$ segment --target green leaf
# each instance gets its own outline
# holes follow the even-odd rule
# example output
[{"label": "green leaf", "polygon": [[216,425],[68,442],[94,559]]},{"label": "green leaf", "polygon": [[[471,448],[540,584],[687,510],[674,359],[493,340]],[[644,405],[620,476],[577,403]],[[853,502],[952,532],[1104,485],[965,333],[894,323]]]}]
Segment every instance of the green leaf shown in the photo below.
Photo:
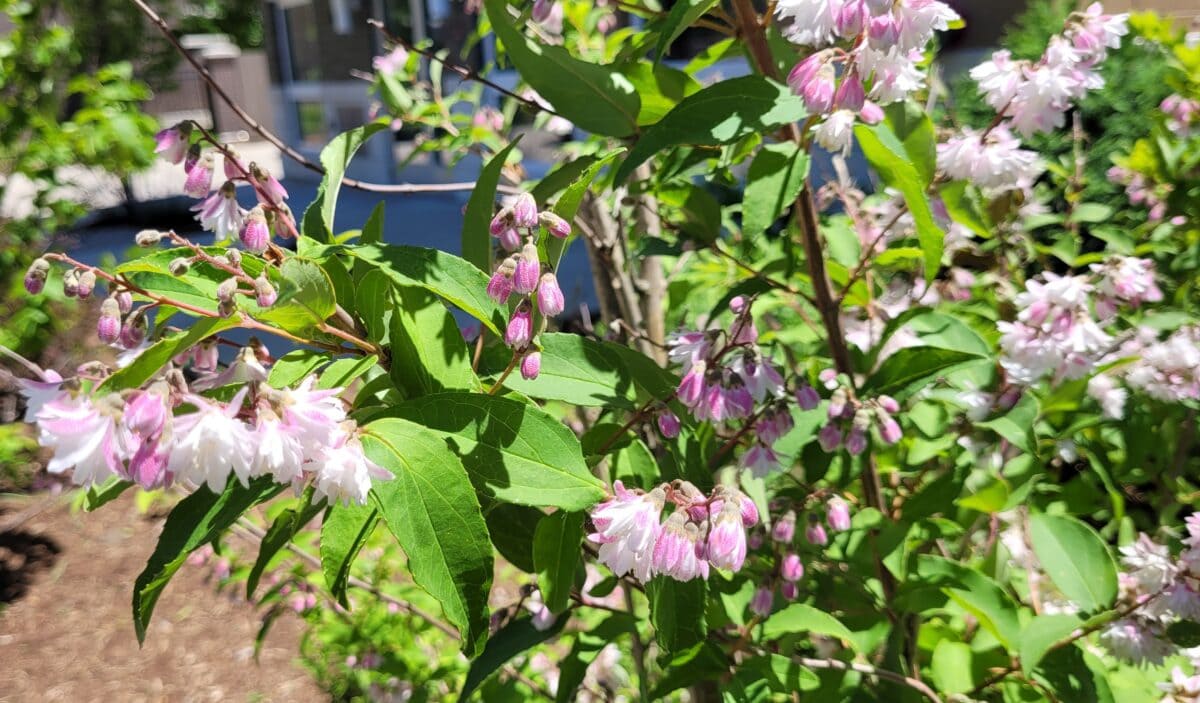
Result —
[{"label": "green leaf", "polygon": [[134,625],[139,644],[143,643],[156,602],[170,580],[192,551],[211,541],[227,529],[248,509],[275,496],[285,488],[270,477],[261,477],[250,482],[249,487],[244,487],[236,481],[230,481],[221,494],[215,494],[204,485],[178,503],[167,517],[155,549],[146,566],[135,581],[132,600]]},{"label": "green leaf", "polygon": [[1060,615],[1039,615],[1028,622],[1021,631],[1019,641],[1019,655],[1022,671],[1027,675],[1031,674],[1052,646],[1067,637],[1082,625],[1082,620],[1076,615],[1058,614]]},{"label": "green leaf", "polygon": [[931,661],[931,676],[939,691],[948,694],[962,694],[974,689],[975,683],[972,674],[972,662],[973,658],[971,646],[965,643],[942,638],[933,650]]},{"label": "green leaf", "polygon": [[612,68],[574,58],[565,48],[537,43],[524,36],[520,29],[513,27],[506,0],[484,0],[488,17],[496,34],[522,78],[533,88],[561,115],[585,130],[603,136],[624,137],[636,132],[640,103],[639,97],[631,82]]},{"label": "green leaf", "polygon": [[585,406],[603,406],[632,409],[636,406],[636,391],[632,379],[619,360],[601,343],[574,334],[558,333],[544,333],[538,338],[542,348],[542,365],[539,377],[528,381],[517,374],[510,374],[505,381],[506,387],[531,397],[562,401]]},{"label": "green leaf", "polygon": [[465,210],[461,239],[461,249],[463,258],[489,275],[491,271],[491,253],[492,247],[489,226],[493,216],[496,193],[503,167],[512,151],[520,141],[520,136],[494,155],[480,171]]},{"label": "green leaf", "polygon": [[948,559],[926,554],[917,556],[917,571],[922,585],[940,588],[943,593],[972,615],[1011,652],[1015,651],[1020,631],[1018,612],[1012,600],[994,580],[979,572]]},{"label": "green leaf", "polygon": [[412,397],[453,389],[479,389],[479,383],[471,367],[470,353],[455,320],[439,299],[424,289],[414,286],[395,286],[390,293],[393,309],[390,320],[391,377],[397,388]]},{"label": "green leaf", "polygon": [[555,614],[561,613],[569,606],[571,590],[574,584],[576,570],[579,565],[583,535],[583,514],[560,511],[541,518],[536,530],[533,548],[533,557],[538,576],[538,585],[545,605]]},{"label": "green leaf", "polygon": [[542,203],[550,201],[570,185],[577,182],[581,177],[597,160],[597,156],[592,154],[585,154],[556,166],[537,182],[529,191],[534,198],[535,202]]},{"label": "green leaf", "polygon": [[272,365],[268,374],[267,382],[272,388],[280,389],[293,386],[314,372],[329,361],[328,356],[324,353],[308,349],[302,349],[289,352],[275,361]]},{"label": "green leaf", "polygon": [[385,229],[384,216],[385,218],[385,202],[381,199],[372,210],[367,220],[362,229],[359,241],[360,244],[372,244],[382,242]]},{"label": "green leaf", "polygon": [[324,270],[313,261],[298,257],[289,257],[279,270],[280,279],[277,302],[269,308],[265,308],[256,313],[255,317],[297,334],[308,332],[331,316],[335,312],[336,302],[332,282]]},{"label": "green leaf", "polygon": [[784,86],[760,76],[747,76],[718,82],[688,97],[644,133],[616,172],[615,179],[616,184],[622,184],[641,163],[670,147],[680,145],[709,146],[731,143],[751,133],[765,133],[777,126],[801,119],[805,114],[803,101]]},{"label": "green leaf", "polygon": [[508,398],[475,393],[445,392],[410,400],[389,410],[389,414],[419,423],[442,436],[461,460],[477,490],[502,501],[535,506],[552,506],[567,510],[584,510],[605,498],[604,485],[587,470],[578,440],[568,427],[536,406]]},{"label": "green leaf", "polygon": [[1085,701],[1089,703],[1117,703],[1107,679],[1107,670],[1104,664],[1077,644],[1053,651],[1047,655],[1035,673],[1035,678],[1051,690],[1058,701]]},{"label": "green leaf", "polygon": [[915,224],[918,240],[925,255],[924,277],[928,281],[934,280],[941,262],[944,246],[944,234],[934,221],[921,174],[909,160],[905,147],[885,123],[872,126],[860,124],[855,127],[855,135],[864,154],[885,184],[896,189],[903,195]]},{"label": "green leaf", "polygon": [[613,480],[622,479],[626,484],[649,490],[662,481],[658,465],[652,453],[641,439],[634,438],[629,442],[611,454],[610,478]]},{"label": "green leaf", "polygon": [[1194,621],[1184,620],[1180,620],[1167,627],[1166,633],[1170,641],[1182,648],[1192,648],[1200,646],[1200,623]]},{"label": "green leaf", "polygon": [[576,692],[583,681],[589,666],[604,648],[635,628],[637,622],[627,613],[614,613],[596,627],[581,631],[575,635],[575,640],[569,653],[559,661],[559,679],[555,700],[559,703],[570,703],[576,699]]},{"label": "green leaf", "polygon": [[643,62],[627,63],[620,71],[631,82],[638,94],[641,102],[637,123],[641,126],[652,124],[658,121],[686,97],[700,90],[702,86],[687,73],[658,63]]},{"label": "green leaf", "polygon": [[379,511],[369,505],[338,505],[331,506],[321,527],[320,540],[320,560],[326,584],[330,592],[344,607],[348,607],[346,591],[354,560],[373,532],[379,520]]},{"label": "green leaf", "polygon": [[1094,529],[1073,517],[1042,514],[1032,514],[1029,519],[1030,537],[1034,551],[1048,576],[1063,594],[1087,613],[1108,607],[1114,602],[1118,590],[1116,565],[1106,545]]},{"label": "green leaf", "polygon": [[310,486],[306,495],[304,506],[297,508],[290,508],[280,513],[274,520],[261,541],[258,555],[247,576],[246,589],[246,600],[252,600],[262,574],[273,557],[286,546],[300,529],[316,516],[324,504],[323,500],[313,505]]},{"label": "green leaf", "polygon": [[379,360],[374,354],[362,357],[346,358],[335,360],[326,367],[320,375],[316,387],[322,390],[347,387],[356,379],[365,374],[377,364]]},{"label": "green leaf", "polygon": [[239,326],[236,318],[200,318],[185,331],[168,336],[148,347],[129,365],[115,372],[101,383],[96,390],[96,396],[139,387],[156,375],[162,367],[178,354],[194,346],[204,339],[228,329]]},{"label": "green leaf", "polygon": [[[398,285],[415,285],[426,289],[479,320],[493,332],[499,335],[506,324],[506,315],[495,302],[485,295],[489,276],[464,259],[439,250],[413,246],[375,244],[345,248],[344,252],[364,263],[380,270]],[[328,251],[341,250],[336,247],[328,247]]]},{"label": "green leaf", "polygon": [[919,390],[935,380],[940,374],[966,363],[977,361],[984,358],[974,353],[928,346],[902,348],[888,357],[864,384],[863,391],[872,395],[888,394],[901,398]]},{"label": "green leaf", "polygon": [[977,422],[975,426],[993,430],[1012,444],[1028,454],[1037,456],[1036,439],[1034,427],[1040,412],[1037,398],[1027,391],[1012,409],[1001,415],[986,421]]},{"label": "green leaf", "polygon": [[965,181],[952,181],[941,188],[939,194],[951,218],[955,221],[967,227],[973,232],[983,238],[991,238],[993,234],[993,229],[979,193]]},{"label": "green leaf", "polygon": [[534,542],[537,525],[544,516],[543,512],[535,508],[507,503],[488,503],[485,498],[483,502],[485,520],[488,527],[492,542],[500,555],[518,569],[531,574],[536,573],[533,557]]},{"label": "green leaf", "polygon": [[[624,147],[609,152],[593,160],[568,184],[564,186],[562,193],[551,208],[553,212],[568,221],[573,221],[586,194],[599,173],[618,156],[625,152]],[[557,269],[563,252],[578,235],[574,233],[564,240],[550,235],[543,238],[539,256]]]},{"label": "green leaf", "polygon": [[799,603],[793,603],[770,616],[763,624],[763,640],[775,639],[785,635],[803,632],[809,632],[830,636],[854,645],[854,635],[835,617],[810,605]]},{"label": "green leaf", "polygon": [[489,619],[487,601],[493,570],[492,547],[475,492],[460,461],[450,450],[441,436],[422,426],[400,419],[386,418],[371,422],[364,427],[363,445],[368,457],[394,475],[392,480],[375,482],[372,497],[389,529],[405,551],[414,581],[440,602],[447,618],[461,632],[464,652],[470,657],[486,639]]},{"label": "green leaf", "polygon": [[932,121],[923,108],[913,100],[892,103],[885,108],[886,123],[893,133],[899,140],[910,162],[919,174],[922,184],[927,187],[933,182],[936,171],[936,137]]},{"label": "green leaf", "polygon": [[1010,492],[1008,484],[1004,481],[999,479],[994,479],[982,488],[975,491],[970,495],[961,498],[955,501],[961,507],[989,514],[1004,510],[1009,500]]},{"label": "green leaf", "polygon": [[351,160],[360,147],[376,133],[389,128],[388,121],[382,119],[354,128],[335,137],[320,153],[320,161],[326,172],[320,185],[318,195],[321,205],[321,219],[325,232],[325,237],[316,239],[326,242],[330,241],[334,230],[334,219],[337,197],[341,187],[343,178]]},{"label": "green leaf", "polygon": [[672,43],[697,20],[718,4],[720,0],[680,0],[672,4],[670,11],[659,27],[655,27],[659,30],[659,39],[655,49],[655,61],[659,62],[665,57]]},{"label": "green leaf", "polygon": [[655,639],[664,652],[679,652],[703,641],[707,634],[707,626],[705,618],[707,591],[707,583],[701,579],[680,582],[668,577],[658,576],[646,584],[646,594],[650,604],[650,620],[655,629]]},{"label": "green leaf", "polygon": [[484,681],[518,655],[554,637],[562,630],[567,618],[559,618],[553,626],[543,631],[538,630],[533,626],[531,617],[521,617],[513,620],[503,627],[490,639],[479,657],[472,662],[458,698],[460,702],[468,700]]},{"label": "green leaf", "polygon": [[83,495],[82,508],[87,512],[91,512],[119,497],[125,491],[134,485],[132,482],[113,477],[100,486],[93,485],[89,487]]}]

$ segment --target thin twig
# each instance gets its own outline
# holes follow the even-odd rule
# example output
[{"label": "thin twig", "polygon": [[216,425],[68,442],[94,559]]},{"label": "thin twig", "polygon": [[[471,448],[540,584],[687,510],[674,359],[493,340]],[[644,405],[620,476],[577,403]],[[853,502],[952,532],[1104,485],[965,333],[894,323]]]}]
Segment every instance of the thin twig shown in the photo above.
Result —
[{"label": "thin twig", "polygon": [[942,703],[942,699],[926,684],[916,679],[904,675],[865,664],[834,659],[821,659],[805,657],[792,657],[793,661],[809,668],[820,669],[833,669],[847,671],[855,671],[870,676],[886,680],[906,686],[916,691],[933,703]]}]

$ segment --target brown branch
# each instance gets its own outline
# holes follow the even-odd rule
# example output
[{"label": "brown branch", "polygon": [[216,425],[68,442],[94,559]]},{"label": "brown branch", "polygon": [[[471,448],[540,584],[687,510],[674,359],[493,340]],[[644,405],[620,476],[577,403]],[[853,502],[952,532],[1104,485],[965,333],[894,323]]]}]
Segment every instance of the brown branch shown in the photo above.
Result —
[{"label": "brown branch", "polygon": [[805,657],[792,657],[792,661],[807,667],[817,669],[832,669],[857,672],[880,679],[906,686],[916,691],[933,703],[942,703],[942,699],[926,684],[916,679],[894,672],[855,662],[846,662],[835,659],[820,659]]}]

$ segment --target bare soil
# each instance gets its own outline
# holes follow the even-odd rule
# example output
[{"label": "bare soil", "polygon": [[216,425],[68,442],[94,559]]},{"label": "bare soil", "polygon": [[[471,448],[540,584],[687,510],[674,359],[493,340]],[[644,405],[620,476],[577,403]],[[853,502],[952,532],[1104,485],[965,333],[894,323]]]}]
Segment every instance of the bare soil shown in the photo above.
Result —
[{"label": "bare soil", "polygon": [[29,702],[256,701],[318,701],[327,699],[296,661],[302,622],[287,615],[276,621],[256,662],[252,648],[260,620],[253,606],[229,594],[217,593],[205,570],[185,565],[168,586],[156,608],[143,648],[138,648],[130,613],[131,587],[153,549],[163,520],[139,515],[128,494],[91,514],[73,514],[62,500],[37,513],[45,494],[0,501],[0,701]]}]

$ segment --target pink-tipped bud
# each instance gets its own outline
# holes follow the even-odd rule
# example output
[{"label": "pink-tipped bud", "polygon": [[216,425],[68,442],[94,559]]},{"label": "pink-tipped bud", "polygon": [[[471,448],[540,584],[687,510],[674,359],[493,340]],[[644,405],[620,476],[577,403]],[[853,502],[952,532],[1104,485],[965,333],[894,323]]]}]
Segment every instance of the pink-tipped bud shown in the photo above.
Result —
[{"label": "pink-tipped bud", "polygon": [[885,50],[896,44],[900,36],[900,25],[892,13],[876,15],[868,22],[868,35],[872,47]]},{"label": "pink-tipped bud", "polygon": [[38,294],[44,289],[50,268],[49,262],[45,259],[40,257],[33,261],[27,270],[24,279],[24,284],[25,288],[29,294],[34,295]]},{"label": "pink-tipped bud", "polygon": [[539,213],[539,221],[552,235],[561,239],[569,236],[572,230],[571,226],[565,219],[550,211],[544,211]]},{"label": "pink-tipped bud", "polygon": [[214,161],[211,153],[204,153],[188,172],[184,186],[184,192],[188,195],[195,198],[205,198],[211,190],[213,175]]},{"label": "pink-tipped bud", "polygon": [[769,588],[764,586],[757,589],[754,594],[749,605],[751,612],[763,619],[770,614],[772,609],[774,597],[773,591]]},{"label": "pink-tipped bud", "polygon": [[93,270],[89,269],[83,271],[79,274],[76,292],[76,296],[81,300],[90,297],[94,289],[96,281],[96,276]]},{"label": "pink-tipped bud", "polygon": [[79,274],[77,270],[73,269],[68,269],[63,277],[63,292],[66,297],[75,297],[78,295],[79,283]]},{"label": "pink-tipped bud", "polygon": [[545,317],[553,317],[563,312],[565,305],[565,299],[554,273],[548,272],[542,275],[537,288],[537,297],[539,310]]},{"label": "pink-tipped bud", "polygon": [[523,378],[527,380],[535,380],[540,373],[541,361],[541,354],[537,351],[533,351],[526,354],[522,359],[520,365],[520,372]]},{"label": "pink-tipped bud", "polygon": [[518,350],[526,348],[532,340],[532,319],[530,307],[527,303],[522,303],[513,313],[508,323],[505,334],[505,342],[507,346]]},{"label": "pink-tipped bud", "polygon": [[512,207],[513,224],[519,228],[533,228],[538,226],[538,212],[535,200],[531,194],[523,192],[516,199]]},{"label": "pink-tipped bud", "polygon": [[850,529],[851,523],[851,519],[849,506],[843,499],[835,496],[828,501],[827,508],[827,520],[830,528],[837,532],[841,532]]},{"label": "pink-tipped bud", "polygon": [[228,181],[234,181],[240,179],[244,179],[248,170],[245,164],[240,158],[240,154],[231,148],[228,148],[224,156],[223,163],[223,170],[225,177]]},{"label": "pink-tipped bud", "polygon": [[265,273],[254,279],[254,286],[257,304],[261,307],[270,307],[276,303],[278,296],[275,289],[266,277]]},{"label": "pink-tipped bud", "polygon": [[895,419],[890,416],[884,415],[880,420],[879,429],[880,435],[883,441],[888,444],[894,444],[902,438],[903,434],[899,425]]},{"label": "pink-tipped bud", "polygon": [[121,315],[118,302],[112,297],[108,297],[101,305],[99,318],[97,324],[97,337],[105,344],[114,344],[120,339],[121,329]]},{"label": "pink-tipped bud", "polygon": [[826,61],[821,63],[813,73],[811,79],[801,86],[799,94],[804,100],[807,108],[811,114],[825,114],[831,111],[833,107],[836,88],[836,73],[832,64]]},{"label": "pink-tipped bud", "polygon": [[526,295],[534,292],[538,284],[540,269],[537,247],[530,242],[523,247],[520,255],[517,259],[513,280],[514,291],[521,295]]},{"label": "pink-tipped bud", "polygon": [[514,228],[510,227],[502,231],[499,237],[499,241],[502,247],[507,251],[515,251],[521,247],[521,238],[519,232]]},{"label": "pink-tipped bud", "polygon": [[681,427],[679,417],[669,410],[665,410],[657,416],[657,424],[660,432],[666,439],[673,439],[679,435]]},{"label": "pink-tipped bud", "polygon": [[154,150],[163,158],[173,164],[178,164],[184,159],[189,147],[189,142],[192,126],[190,122],[182,122],[172,127],[161,130],[155,136],[156,145]]},{"label": "pink-tipped bud", "polygon": [[828,543],[828,536],[823,526],[819,523],[813,522],[807,528],[805,532],[806,540],[811,544],[817,546],[826,546]]},{"label": "pink-tipped bud", "polygon": [[785,582],[781,584],[780,589],[781,596],[788,601],[795,601],[799,595],[799,588],[797,583],[789,582]]},{"label": "pink-tipped bud", "polygon": [[805,382],[796,389],[796,400],[801,409],[807,411],[812,410],[818,407],[821,399],[817,391]]},{"label": "pink-tipped bud", "polygon": [[516,265],[510,257],[494,272],[487,285],[486,292],[489,297],[499,304],[504,305],[513,292],[512,273]]},{"label": "pink-tipped bud", "polygon": [[267,223],[263,207],[259,205],[250,210],[246,217],[245,222],[239,234],[242,244],[250,251],[256,254],[261,254],[266,251],[271,239],[270,229]]},{"label": "pink-tipped bud", "polygon": [[866,6],[862,0],[851,0],[842,5],[836,12],[835,21],[835,30],[841,37],[846,38],[854,37],[861,33],[865,27],[869,13]]},{"label": "pink-tipped bud", "polygon": [[832,422],[825,425],[818,434],[818,442],[824,452],[833,452],[842,443],[842,433],[839,427]]},{"label": "pink-tipped bud", "polygon": [[776,522],[772,529],[772,540],[785,544],[790,544],[794,539],[796,523],[796,516],[794,511],[789,510]]},{"label": "pink-tipped bud", "polygon": [[855,425],[852,428],[846,439],[846,448],[849,453],[853,455],[858,455],[865,451],[867,444],[867,436],[864,430]]},{"label": "pink-tipped bud", "polygon": [[736,296],[730,301],[729,306],[731,311],[736,314],[740,314],[745,310],[748,303],[746,297],[741,295]]},{"label": "pink-tipped bud", "polygon": [[899,403],[892,397],[887,395],[881,395],[876,400],[879,406],[885,411],[890,414],[898,413],[900,409]]},{"label": "pink-tipped bud", "polygon": [[861,79],[856,71],[851,71],[844,78],[836,93],[835,101],[837,108],[858,112],[864,107],[866,97],[864,87]]},{"label": "pink-tipped bud", "polygon": [[270,205],[279,206],[289,197],[287,191],[277,179],[266,169],[259,166],[255,163],[251,163],[249,168],[252,178],[257,182],[256,195],[260,201]]},{"label": "pink-tipped bud", "polygon": [[882,108],[876,103],[867,99],[858,113],[862,122],[868,125],[874,125],[883,121],[885,114]]},{"label": "pink-tipped bud", "polygon": [[741,516],[744,527],[751,527],[759,523],[760,517],[757,506],[753,500],[744,494],[739,494],[741,503]]},{"label": "pink-tipped bud", "polygon": [[494,237],[498,237],[506,230],[512,227],[512,207],[504,207],[493,217],[489,224],[489,233]]},{"label": "pink-tipped bud", "polygon": [[780,567],[780,575],[785,581],[792,582],[797,582],[804,576],[804,568],[799,556],[794,553],[789,553],[784,557]]},{"label": "pink-tipped bud", "polygon": [[132,294],[126,290],[122,290],[115,295],[119,308],[120,314],[128,314],[132,309],[133,301]]}]

